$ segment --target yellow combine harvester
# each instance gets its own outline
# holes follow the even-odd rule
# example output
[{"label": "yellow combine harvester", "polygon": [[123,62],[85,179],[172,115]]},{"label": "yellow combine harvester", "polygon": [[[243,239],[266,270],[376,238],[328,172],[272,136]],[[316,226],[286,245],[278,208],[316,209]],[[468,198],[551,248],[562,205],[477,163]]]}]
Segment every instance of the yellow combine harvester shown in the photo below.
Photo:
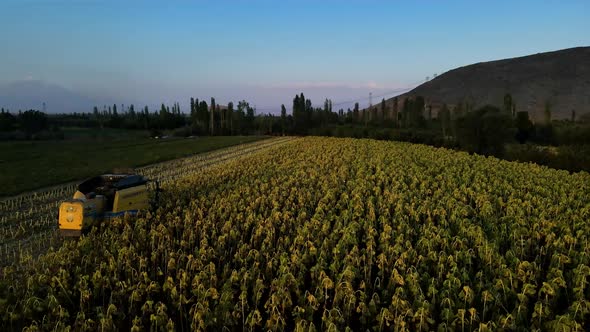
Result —
[{"label": "yellow combine harvester", "polygon": [[[150,207],[150,201],[147,184],[148,180],[141,175],[127,174],[103,174],[89,179],[79,184],[77,190],[72,199],[62,202],[59,209],[59,225],[60,233],[64,236],[78,236],[103,220],[127,214],[133,214]],[[159,189],[156,181],[156,199]]]}]

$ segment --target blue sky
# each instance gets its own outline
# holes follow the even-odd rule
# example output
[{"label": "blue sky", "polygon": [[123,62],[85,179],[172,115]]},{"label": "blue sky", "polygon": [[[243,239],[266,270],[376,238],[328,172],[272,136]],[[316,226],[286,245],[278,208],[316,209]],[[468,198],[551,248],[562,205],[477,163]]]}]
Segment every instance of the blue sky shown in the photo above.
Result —
[{"label": "blue sky", "polygon": [[414,86],[435,73],[440,74],[456,67],[477,62],[524,55],[590,44],[590,1],[232,1],[103,1],[1,0],[0,5],[0,83],[22,80],[39,80],[60,85],[105,103],[133,102],[140,104],[179,101],[185,104],[190,96],[205,98],[215,96],[222,103],[244,99],[251,101],[261,111],[278,109],[282,102],[289,106],[294,94],[302,91],[318,105],[327,97],[337,101],[365,97],[370,92],[377,96]]}]

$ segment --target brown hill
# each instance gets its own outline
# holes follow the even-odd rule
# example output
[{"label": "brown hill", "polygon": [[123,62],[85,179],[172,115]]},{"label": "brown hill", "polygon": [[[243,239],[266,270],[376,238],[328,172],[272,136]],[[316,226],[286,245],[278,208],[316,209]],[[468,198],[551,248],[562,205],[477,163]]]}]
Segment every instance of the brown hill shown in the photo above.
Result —
[{"label": "brown hill", "polygon": [[[434,115],[444,102],[451,107],[460,103],[467,103],[477,108],[487,104],[503,107],[503,95],[510,92],[516,105],[516,111],[528,111],[531,118],[538,121],[542,119],[545,106],[549,103],[554,119],[570,118],[573,109],[579,115],[590,112],[590,46],[573,48],[508,59],[473,64],[451,70],[433,79],[398,97],[401,106],[404,98],[421,96],[425,98],[427,105],[432,105]],[[387,104],[393,103],[391,98]]]}]

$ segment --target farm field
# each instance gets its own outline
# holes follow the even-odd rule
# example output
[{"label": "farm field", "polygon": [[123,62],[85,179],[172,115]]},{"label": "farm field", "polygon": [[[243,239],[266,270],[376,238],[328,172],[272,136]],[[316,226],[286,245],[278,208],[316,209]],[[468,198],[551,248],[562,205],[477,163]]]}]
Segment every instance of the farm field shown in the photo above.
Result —
[{"label": "farm field", "polygon": [[[57,232],[58,207],[62,200],[71,198],[76,189],[77,183],[71,183],[23,194],[0,201],[0,266],[18,261],[20,265],[29,263],[39,254],[51,247],[57,247],[61,245],[62,241]],[[255,141],[251,143],[236,145],[230,147],[188,157],[146,166],[136,169],[137,172],[153,180],[157,180],[164,185],[183,174],[190,174],[206,167],[243,155],[290,141],[293,138],[275,138]]]},{"label": "farm field", "polygon": [[86,139],[59,141],[30,141],[0,142],[0,167],[4,170],[0,174],[0,197],[21,193],[26,191],[81,179],[110,171],[116,168],[131,168],[174,159],[238,144],[251,142],[264,138],[259,136],[223,136],[203,137],[186,139],[182,138],[171,138],[162,140],[126,137],[124,132],[112,131],[124,138],[100,140]]},{"label": "farm field", "polygon": [[134,139],[145,139],[150,137],[150,132],[146,130],[134,130],[114,128],[94,128],[72,127],[60,127],[60,131],[64,133],[64,139],[69,140],[111,140]]},{"label": "farm field", "polygon": [[531,164],[522,164],[414,144],[365,140],[308,137],[265,140],[248,145],[252,150],[237,149],[196,160],[188,158],[143,171],[146,176],[160,175],[164,191],[158,211],[105,224],[80,240],[67,242],[33,261],[27,254],[0,271],[1,330],[41,329],[104,330],[345,330],[454,331],[537,330],[590,331],[590,223],[590,175],[586,172],[571,174]]}]

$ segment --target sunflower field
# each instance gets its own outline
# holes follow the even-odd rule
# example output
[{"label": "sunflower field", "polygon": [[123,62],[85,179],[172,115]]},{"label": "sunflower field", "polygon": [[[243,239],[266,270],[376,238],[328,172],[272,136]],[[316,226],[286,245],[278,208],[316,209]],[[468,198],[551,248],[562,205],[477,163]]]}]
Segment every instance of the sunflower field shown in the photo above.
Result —
[{"label": "sunflower field", "polygon": [[69,241],[37,258],[27,269],[19,269],[16,264],[0,269],[0,330],[201,331],[285,330],[292,331],[529,331],[589,331],[590,323],[590,175],[557,170],[413,144],[367,140],[307,137],[247,154],[192,172],[181,172],[165,182],[161,206],[155,211],[106,223],[77,240]]}]

